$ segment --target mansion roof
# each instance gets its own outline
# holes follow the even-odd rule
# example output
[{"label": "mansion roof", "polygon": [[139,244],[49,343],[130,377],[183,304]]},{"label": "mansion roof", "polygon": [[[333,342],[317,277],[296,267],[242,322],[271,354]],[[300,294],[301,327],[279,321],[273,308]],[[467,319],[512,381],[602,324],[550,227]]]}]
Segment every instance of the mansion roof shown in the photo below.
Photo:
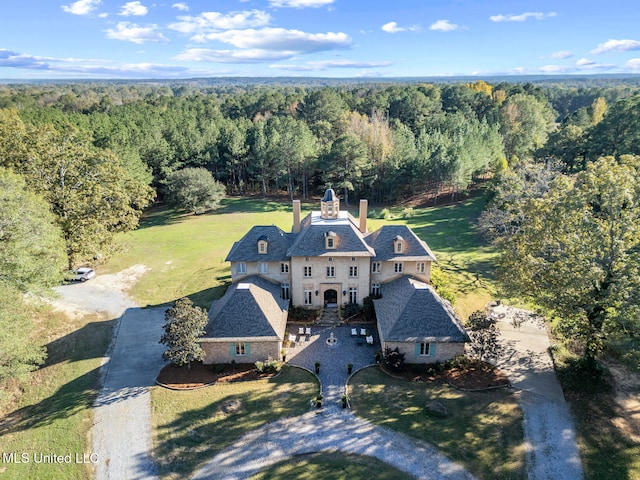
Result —
[{"label": "mansion roof", "polygon": [[[245,262],[264,261],[281,261],[288,260],[287,251],[296,235],[290,233],[286,233],[276,226],[253,226],[239,241],[235,242],[225,260],[230,262],[241,261]],[[266,253],[262,254],[258,252],[258,243],[260,240],[267,241],[267,247]]]},{"label": "mansion roof", "polygon": [[[392,260],[411,260],[436,261],[435,256],[426,243],[422,240],[406,225],[386,225],[368,235],[365,240],[375,252],[375,260],[387,261]],[[394,239],[399,238],[404,242],[404,247],[402,253],[396,253],[394,246]]]},{"label": "mansion roof", "polygon": [[374,305],[381,337],[387,342],[467,342],[469,338],[450,304],[439,296],[431,286],[407,276],[404,276],[381,286],[382,298],[374,300]]},{"label": "mansion roof", "polygon": [[240,338],[283,339],[287,320],[289,301],[281,298],[280,286],[258,276],[251,276],[246,278],[241,282],[232,284],[221,298],[213,303],[209,312],[209,321],[206,327],[205,338],[235,339]]}]

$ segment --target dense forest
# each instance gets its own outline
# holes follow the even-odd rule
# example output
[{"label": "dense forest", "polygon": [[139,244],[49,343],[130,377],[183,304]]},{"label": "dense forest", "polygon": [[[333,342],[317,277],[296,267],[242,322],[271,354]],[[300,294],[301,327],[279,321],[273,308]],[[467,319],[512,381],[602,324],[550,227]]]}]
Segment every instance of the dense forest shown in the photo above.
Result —
[{"label": "dense forest", "polygon": [[[493,198],[481,220],[481,228],[503,253],[498,266],[509,271],[505,283],[516,295],[530,296],[554,314],[571,318],[571,332],[579,331],[588,359],[600,353],[606,333],[617,327],[637,336],[638,301],[640,258],[638,225],[640,132],[640,89],[637,78],[590,81],[543,81],[522,83],[484,80],[442,83],[413,82],[318,84],[225,82],[45,83],[0,86],[0,181],[2,185],[0,281],[8,299],[0,314],[21,317],[19,295],[61,281],[64,270],[110,254],[115,234],[135,228],[143,210],[154,201],[172,203],[181,185],[209,175],[216,197],[225,194],[286,195],[304,199],[321,193],[328,185],[339,191],[347,206],[352,198],[366,198],[374,204],[394,203],[419,194],[435,205],[444,194],[453,199],[480,179],[493,179]],[[0,370],[0,377],[16,374],[42,357],[38,351],[19,355],[32,359]],[[558,263],[569,252],[584,259],[584,265]],[[561,304],[553,294],[559,287],[568,292]],[[539,253],[523,259],[522,252],[533,245]],[[542,233],[554,231],[552,241],[541,244]],[[587,244],[570,241],[591,237],[596,240]],[[531,223],[541,217],[552,224]]]}]

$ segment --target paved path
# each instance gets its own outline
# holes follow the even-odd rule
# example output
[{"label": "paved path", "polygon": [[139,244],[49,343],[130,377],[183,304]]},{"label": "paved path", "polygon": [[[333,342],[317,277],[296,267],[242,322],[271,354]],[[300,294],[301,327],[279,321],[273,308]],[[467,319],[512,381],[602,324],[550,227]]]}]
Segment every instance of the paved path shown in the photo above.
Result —
[{"label": "paved path", "polygon": [[99,460],[96,469],[96,480],[148,479],[157,478],[157,469],[151,457],[152,445],[150,410],[150,395],[148,387],[155,383],[155,379],[163,363],[161,356],[165,348],[158,343],[163,331],[164,309],[151,309],[129,308],[120,319],[117,334],[110,359],[104,366],[103,387],[96,401],[92,434],[94,452],[98,454]]},{"label": "paved path", "polygon": [[497,323],[502,334],[501,339],[505,347],[505,354],[496,365],[509,376],[512,386],[519,390],[519,402],[524,414],[524,430],[527,452],[527,470],[529,480],[539,480],[558,479],[577,480],[583,478],[583,473],[577,445],[573,420],[555,372],[549,352],[549,340],[544,324],[532,317],[516,327],[510,321],[507,307],[500,306],[493,309],[498,314],[506,314],[504,318]]},{"label": "paved path", "polygon": [[299,417],[280,420],[250,433],[216,456],[195,474],[194,479],[203,480],[237,480],[246,479],[269,465],[289,459],[295,455],[325,451],[341,451],[353,454],[375,457],[418,479],[441,480],[470,480],[474,478],[460,466],[452,462],[430,445],[400,434],[374,425],[348,412],[323,413],[311,412]]}]

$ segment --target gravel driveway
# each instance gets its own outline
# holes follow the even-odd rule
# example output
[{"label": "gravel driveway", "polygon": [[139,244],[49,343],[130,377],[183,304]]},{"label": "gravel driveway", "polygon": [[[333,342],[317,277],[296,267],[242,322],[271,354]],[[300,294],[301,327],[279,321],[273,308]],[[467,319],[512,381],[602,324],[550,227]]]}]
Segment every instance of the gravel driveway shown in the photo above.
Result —
[{"label": "gravel driveway", "polygon": [[524,414],[524,431],[527,450],[527,468],[529,480],[539,480],[558,479],[577,480],[583,478],[583,473],[576,438],[573,420],[557,378],[549,352],[549,341],[545,325],[532,316],[515,327],[511,320],[516,310],[510,307],[500,306],[494,308],[494,312],[502,317],[498,324],[505,353],[496,365],[509,376],[512,386],[518,390],[519,402]]},{"label": "gravel driveway", "polygon": [[135,282],[146,269],[139,265],[113,275],[100,275],[84,283],[75,283],[55,288],[62,297],[53,304],[71,314],[80,314],[84,312],[100,312],[118,320],[109,355],[102,367],[102,387],[94,406],[94,422],[92,430],[93,450],[100,457],[94,474],[98,480],[111,479],[116,480],[157,478],[156,467],[150,455],[152,448],[150,413],[150,395],[147,387],[154,384],[155,378],[163,363],[161,356],[164,347],[159,342],[164,321],[164,309],[140,309],[123,291]]}]

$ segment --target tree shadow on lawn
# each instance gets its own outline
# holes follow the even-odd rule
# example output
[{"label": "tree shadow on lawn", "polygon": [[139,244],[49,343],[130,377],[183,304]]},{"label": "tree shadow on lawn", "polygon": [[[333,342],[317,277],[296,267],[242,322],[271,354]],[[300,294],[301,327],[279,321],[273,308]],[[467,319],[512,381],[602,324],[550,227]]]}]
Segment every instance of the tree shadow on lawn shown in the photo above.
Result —
[{"label": "tree shadow on lawn", "polygon": [[[350,382],[351,400],[355,413],[375,423],[406,434],[436,446],[444,454],[463,465],[479,478],[489,478],[526,479],[524,437],[521,412],[516,399],[510,390],[495,390],[480,392],[463,392],[438,382],[414,382],[403,379],[390,377],[374,367],[359,371]],[[426,407],[430,402],[438,402],[444,406],[447,413],[441,417],[428,414]]]},{"label": "tree shadow on lawn", "polygon": [[[7,414],[0,422],[0,437],[16,432],[52,424],[61,419],[68,418],[85,409],[91,408],[98,394],[100,371],[99,366],[60,386],[51,396],[44,398],[38,402],[18,409]],[[81,328],[51,342],[46,346],[48,354],[46,361],[38,373],[45,376],[49,374],[54,377],[58,375],[57,365],[64,362],[74,363],[103,356],[109,342],[116,320],[99,322],[90,322]]]},{"label": "tree shadow on lawn", "polygon": [[[157,461],[161,474],[166,476],[177,475],[181,477],[191,475],[219,452],[246,434],[280,418],[297,416],[308,411],[310,398],[317,393],[317,386],[310,392],[298,383],[298,375],[287,380],[285,372],[280,376],[267,380],[269,387],[266,391],[252,390],[251,385],[255,382],[242,382],[245,390],[233,390],[218,397],[214,396],[210,402],[203,406],[183,410],[173,421],[157,425],[154,434],[154,445],[153,456]],[[213,389],[225,388],[218,384],[194,391],[171,391],[158,389],[154,394],[154,404],[176,402],[196,403],[195,396],[200,399]],[[233,409],[228,409],[229,405],[235,405]]]}]

